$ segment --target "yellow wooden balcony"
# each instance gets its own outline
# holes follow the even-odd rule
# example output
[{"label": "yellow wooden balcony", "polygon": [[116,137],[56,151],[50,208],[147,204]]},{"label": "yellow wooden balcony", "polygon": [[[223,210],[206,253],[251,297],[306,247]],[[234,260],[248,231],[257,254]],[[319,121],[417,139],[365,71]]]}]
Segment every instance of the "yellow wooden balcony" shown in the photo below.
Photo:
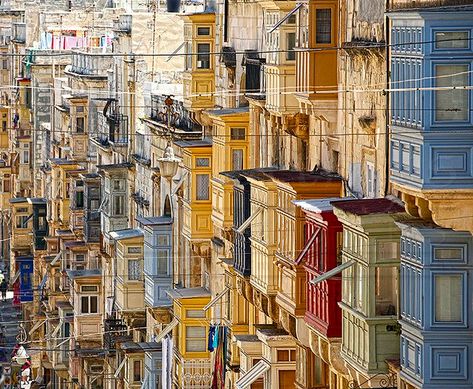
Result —
[{"label": "yellow wooden balcony", "polygon": [[[214,92],[215,86],[214,81],[215,55],[211,54],[214,50],[215,13],[201,13],[182,15],[184,22],[184,47],[186,55],[185,58],[185,70],[183,74],[184,100],[184,106],[191,110],[199,110],[214,107]],[[190,53],[198,53],[196,56]]]},{"label": "yellow wooden balcony", "polygon": [[304,247],[304,216],[300,207],[296,207],[292,201],[302,199],[320,199],[340,196],[342,189],[342,179],[336,176],[330,176],[327,172],[283,171],[275,171],[266,173],[277,185],[277,207],[276,211],[277,241],[276,259],[278,268],[278,291],[276,299],[277,303],[289,313],[296,316],[304,316],[306,308],[306,274],[302,266],[296,264],[295,262]]},{"label": "yellow wooden balcony", "polygon": [[[338,2],[334,0],[310,0],[300,11],[298,31],[299,46],[296,50],[296,95],[303,103],[312,100],[325,101],[338,99],[336,91],[338,83],[337,50],[333,48],[338,47]],[[325,25],[317,30],[317,20]]]},{"label": "yellow wooden balcony", "polygon": [[145,305],[143,297],[144,296],[143,257],[143,232],[139,229],[126,229],[118,231],[111,232],[110,236],[116,243],[116,264],[117,268],[116,287],[116,304],[119,310],[124,312],[144,310]]},{"label": "yellow wooden balcony", "polygon": [[185,170],[184,188],[183,215],[183,234],[189,241],[196,240],[209,239],[213,236],[213,232],[211,219],[212,209],[211,187],[212,161],[212,146],[209,142],[199,140],[197,141],[175,142],[182,149],[183,163]]}]

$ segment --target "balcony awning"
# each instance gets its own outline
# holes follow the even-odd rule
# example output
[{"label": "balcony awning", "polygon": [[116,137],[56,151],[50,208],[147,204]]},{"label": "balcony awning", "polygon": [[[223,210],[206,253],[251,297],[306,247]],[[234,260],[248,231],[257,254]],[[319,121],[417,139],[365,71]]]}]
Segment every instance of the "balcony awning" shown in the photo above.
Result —
[{"label": "balcony awning", "polygon": [[102,212],[105,207],[107,206],[109,199],[108,197],[104,197],[104,198],[101,203],[98,209],[97,208],[97,212]]},{"label": "balcony awning", "polygon": [[126,362],[126,358],[125,357],[119,365],[114,374],[114,377],[117,378],[118,378],[119,375],[121,371],[124,367]]},{"label": "balcony awning", "polygon": [[60,330],[63,323],[63,319],[60,319],[60,320],[58,324],[51,334],[50,337],[50,339],[52,339],[56,337],[59,332],[59,330]]},{"label": "balcony awning", "polygon": [[255,218],[263,211],[263,207],[258,207],[256,211],[246,220],[240,226],[237,230],[238,233],[242,234],[250,225]]},{"label": "balcony awning", "polygon": [[44,277],[43,277],[41,282],[38,287],[39,290],[43,290],[45,287],[48,277],[47,273],[46,275],[45,273]]},{"label": "balcony awning", "polygon": [[154,341],[157,343],[161,342],[167,334],[169,334],[172,330],[174,328],[179,324],[179,322],[177,318],[173,318],[173,319],[158,335],[155,339]]},{"label": "balcony awning", "polygon": [[169,56],[166,60],[166,62],[168,62],[185,46],[185,42],[182,42]]},{"label": "balcony awning", "polygon": [[53,266],[61,259],[62,253],[60,250],[51,262],[50,261],[50,266]]},{"label": "balcony awning", "polygon": [[293,9],[281,19],[267,32],[271,33],[273,32],[277,29],[293,15],[301,8],[304,3],[300,3]]},{"label": "balcony awning", "polygon": [[22,223],[22,228],[27,228],[27,225],[29,221],[33,218],[34,214],[33,213],[29,215]]},{"label": "balcony awning", "polygon": [[206,311],[216,304],[230,289],[227,285],[221,293],[216,295],[206,306],[204,306],[203,310]]},{"label": "balcony awning", "polygon": [[42,325],[46,322],[46,319],[42,320],[39,320],[31,329],[28,334],[30,335],[28,336],[30,336]]},{"label": "balcony awning", "polygon": [[350,267],[356,263],[356,261],[355,260],[351,260],[349,261],[344,263],[340,265],[329,271],[328,271],[321,275],[311,280],[310,283],[314,284],[315,285],[321,282],[333,277],[342,271]]},{"label": "balcony awning", "polygon": [[149,379],[149,374],[147,373],[146,372],[145,377],[140,388],[141,389],[146,389],[147,387],[147,386]]},{"label": "balcony awning", "polygon": [[14,276],[11,282],[12,285],[16,283],[18,280],[20,276],[21,272],[19,270]]},{"label": "balcony awning", "polygon": [[299,255],[295,261],[296,264],[299,265],[308,252],[315,240],[319,235],[321,231],[321,230],[320,226],[314,233],[311,237],[306,243],[304,247],[301,251]]},{"label": "balcony awning", "polygon": [[235,382],[235,389],[246,389],[253,383],[263,374],[270,369],[270,365],[264,360],[261,360],[256,364],[247,372]]}]

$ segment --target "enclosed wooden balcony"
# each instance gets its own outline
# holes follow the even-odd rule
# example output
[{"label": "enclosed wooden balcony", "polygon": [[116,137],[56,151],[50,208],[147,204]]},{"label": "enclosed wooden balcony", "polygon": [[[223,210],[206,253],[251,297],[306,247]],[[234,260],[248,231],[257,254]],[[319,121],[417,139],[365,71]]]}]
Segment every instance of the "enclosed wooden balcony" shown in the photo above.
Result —
[{"label": "enclosed wooden balcony", "polygon": [[331,199],[322,200],[302,200],[295,202],[304,212],[306,216],[305,227],[305,245],[298,259],[302,262],[307,273],[307,309],[305,313],[305,320],[316,332],[326,338],[341,338],[341,310],[338,304],[341,300],[342,285],[340,276],[330,278],[324,281],[315,283],[311,282],[341,264],[342,225],[333,214],[332,207],[330,203]]},{"label": "enclosed wooden balcony", "polygon": [[307,198],[322,198],[339,196],[342,189],[342,182],[340,176],[323,171],[313,172],[297,171],[275,171],[265,173],[277,184],[277,206],[276,213],[277,237],[276,261],[278,268],[278,291],[276,300],[279,305],[292,315],[301,317],[305,315],[307,294],[306,283],[306,274],[304,268],[296,262],[304,246],[304,215],[301,209],[292,202],[296,200]]},{"label": "enclosed wooden balcony", "polygon": [[338,72],[337,61],[338,53],[336,49],[338,45],[338,2],[334,0],[310,0],[307,5],[302,6],[300,13],[298,30],[298,46],[296,50],[296,95],[301,102],[315,101],[333,101],[339,99],[336,91],[338,83]]}]

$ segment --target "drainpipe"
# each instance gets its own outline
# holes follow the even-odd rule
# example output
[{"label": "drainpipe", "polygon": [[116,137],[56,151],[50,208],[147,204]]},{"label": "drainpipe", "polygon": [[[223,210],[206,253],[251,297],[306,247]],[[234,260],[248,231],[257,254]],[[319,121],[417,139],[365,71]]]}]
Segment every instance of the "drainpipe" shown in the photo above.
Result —
[{"label": "drainpipe", "polygon": [[[390,94],[388,91],[386,94],[386,110],[385,117],[386,115],[385,148],[385,181],[384,196],[387,196],[389,191],[389,184],[390,162],[390,116],[391,118],[390,109]],[[390,47],[389,49],[390,41],[390,20],[388,16],[385,16],[385,28],[386,58],[386,88],[389,88],[390,82]],[[389,11],[390,5],[390,0],[386,0],[385,9]]]}]

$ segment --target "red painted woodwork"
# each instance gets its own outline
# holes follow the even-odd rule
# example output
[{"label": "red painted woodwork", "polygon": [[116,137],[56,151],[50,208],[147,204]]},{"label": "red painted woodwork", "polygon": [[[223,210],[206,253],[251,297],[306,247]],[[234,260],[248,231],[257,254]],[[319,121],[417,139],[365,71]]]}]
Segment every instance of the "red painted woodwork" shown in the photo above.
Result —
[{"label": "red painted woodwork", "polygon": [[[307,282],[322,274],[334,268],[340,263],[341,259],[340,253],[342,226],[332,211],[324,211],[317,213],[310,211],[306,211],[305,234],[305,241],[308,242],[311,237],[320,229],[315,240],[308,250],[304,260],[304,267],[307,273]],[[341,337],[342,333],[341,323],[342,324],[341,310],[338,304],[341,300],[341,290],[342,286],[340,277],[334,277],[315,285],[308,282],[307,293],[307,304],[305,318],[306,322],[328,338],[337,337]]]}]

